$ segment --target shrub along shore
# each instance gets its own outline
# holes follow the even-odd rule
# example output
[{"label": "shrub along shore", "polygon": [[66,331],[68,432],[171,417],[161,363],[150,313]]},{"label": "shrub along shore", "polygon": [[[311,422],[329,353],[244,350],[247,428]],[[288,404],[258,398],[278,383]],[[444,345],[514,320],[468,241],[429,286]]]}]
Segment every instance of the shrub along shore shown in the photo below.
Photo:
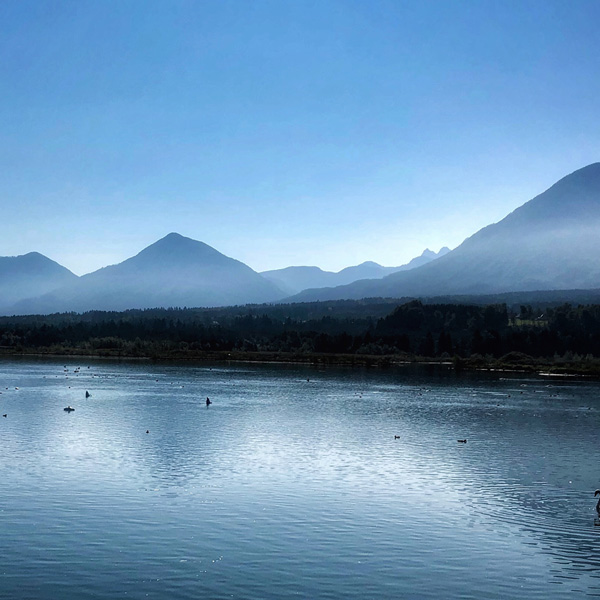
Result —
[{"label": "shrub along shore", "polygon": [[505,305],[433,304],[411,301],[398,305],[392,300],[370,300],[205,309],[157,309],[108,312],[69,313],[0,318],[0,355],[83,356],[164,360],[286,362],[311,364],[386,367],[410,363],[445,364],[457,370],[487,369],[600,377],[600,305],[539,307],[521,306],[510,309]]},{"label": "shrub along shore", "polygon": [[19,349],[0,348],[0,357],[31,357],[98,358],[118,360],[183,361],[214,363],[218,362],[275,363],[302,364],[317,366],[334,366],[384,368],[398,367],[411,364],[444,366],[457,372],[468,371],[516,372],[557,376],[576,376],[600,379],[600,360],[579,360],[567,357],[559,357],[552,359],[538,359],[519,353],[512,353],[508,356],[497,358],[477,356],[466,358],[457,356],[446,358],[435,358],[406,354],[396,355],[341,354],[331,353],[323,354],[309,353],[233,351],[200,351],[178,350],[161,354],[138,351],[130,353],[114,350],[86,350],[62,346],[58,347],[23,348]]}]

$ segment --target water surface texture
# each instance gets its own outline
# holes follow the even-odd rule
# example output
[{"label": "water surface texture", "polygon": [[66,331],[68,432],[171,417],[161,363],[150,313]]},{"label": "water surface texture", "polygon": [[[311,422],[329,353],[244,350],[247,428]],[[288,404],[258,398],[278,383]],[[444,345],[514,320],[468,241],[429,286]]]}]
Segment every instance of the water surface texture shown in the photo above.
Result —
[{"label": "water surface texture", "polygon": [[493,374],[457,375],[446,369],[407,368],[385,371],[337,369],[319,370],[307,367],[128,363],[64,360],[2,360],[0,366],[0,441],[0,597],[14,599],[152,598],[157,599],[225,598],[268,599],[293,597],[319,599],[414,598],[568,598],[600,595],[600,527],[594,525],[594,490],[600,487],[600,384],[593,382]]}]

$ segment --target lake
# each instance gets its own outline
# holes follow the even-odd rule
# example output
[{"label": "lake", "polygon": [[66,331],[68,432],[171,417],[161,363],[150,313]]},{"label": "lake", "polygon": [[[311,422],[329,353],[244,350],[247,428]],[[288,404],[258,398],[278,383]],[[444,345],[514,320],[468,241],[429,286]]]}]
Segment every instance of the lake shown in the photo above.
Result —
[{"label": "lake", "polygon": [[600,487],[600,383],[588,381],[487,373],[456,374],[448,368],[405,367],[383,371],[282,365],[221,365],[102,361],[81,358],[52,360],[0,360],[0,450],[0,597],[10,599],[176,599],[219,598],[268,599],[296,597],[310,599],[440,598],[566,598],[600,595],[600,526],[595,526],[595,489]]}]

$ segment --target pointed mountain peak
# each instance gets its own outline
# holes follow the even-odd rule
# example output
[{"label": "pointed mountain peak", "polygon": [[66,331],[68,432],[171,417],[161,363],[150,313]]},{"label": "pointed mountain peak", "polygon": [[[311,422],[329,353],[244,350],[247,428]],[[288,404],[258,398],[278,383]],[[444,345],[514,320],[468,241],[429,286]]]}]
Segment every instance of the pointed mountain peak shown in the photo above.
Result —
[{"label": "pointed mountain peak", "polygon": [[156,246],[171,247],[176,247],[184,245],[203,244],[203,243],[184,236],[176,232],[172,232],[152,244],[148,247]]},{"label": "pointed mountain peak", "polygon": [[55,262],[50,259],[44,255],[36,251],[32,251],[21,255],[11,256],[4,256],[0,258],[5,259],[24,261],[48,261]]},{"label": "pointed mountain peak", "polygon": [[58,263],[38,252],[30,252],[23,255],[8,257],[0,257],[0,305],[7,307],[19,301],[32,296],[47,293],[79,279],[76,275]]},{"label": "pointed mountain peak", "polygon": [[28,274],[44,272],[60,272],[68,274],[75,278],[78,277],[70,271],[55,261],[36,251],[32,251],[22,255],[2,257],[0,257],[0,274],[11,270],[16,273],[20,272],[24,277]]},{"label": "pointed mountain peak", "polygon": [[171,233],[144,249],[136,255],[118,264],[105,267],[82,277],[72,285],[63,287],[49,295],[36,298],[31,292],[17,309],[24,312],[52,312],[100,310],[125,310],[133,308],[218,306],[240,304],[269,302],[281,299],[286,294],[274,284],[266,280],[244,263],[228,257],[202,242],[175,233]]},{"label": "pointed mountain peak", "polygon": [[202,242],[186,237],[174,232],[172,232],[144,249],[128,261],[143,262],[151,261],[157,264],[162,263],[175,263],[179,264],[190,263],[199,261],[207,263],[221,263],[231,261],[238,262],[227,257],[210,246]]},{"label": "pointed mountain peak", "polygon": [[188,238],[176,232],[171,232],[159,240],[158,241],[168,242],[171,243],[175,243],[186,240],[191,240],[191,238]]}]

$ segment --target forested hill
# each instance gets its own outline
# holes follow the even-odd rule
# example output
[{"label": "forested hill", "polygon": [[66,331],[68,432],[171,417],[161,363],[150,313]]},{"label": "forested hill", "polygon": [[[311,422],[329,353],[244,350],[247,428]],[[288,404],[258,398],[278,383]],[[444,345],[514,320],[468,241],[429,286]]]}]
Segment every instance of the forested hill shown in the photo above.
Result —
[{"label": "forested hill", "polygon": [[[536,357],[576,356],[577,360],[592,360],[600,355],[600,305],[574,306],[567,304],[542,310],[523,305],[516,311],[508,310],[506,305],[424,304],[418,300],[392,307],[387,304],[348,303],[345,311],[331,311],[327,304],[310,306],[297,305],[295,315],[281,306],[268,315],[267,307],[215,309],[161,309],[128,311],[121,313],[92,312],[79,315],[73,313],[30,317],[0,318],[0,345],[4,352],[37,351],[164,358],[177,356],[192,357],[208,352],[264,352],[299,355],[332,354],[380,356],[469,357],[505,358],[515,353]],[[385,315],[373,316],[373,310],[386,311]]]}]

